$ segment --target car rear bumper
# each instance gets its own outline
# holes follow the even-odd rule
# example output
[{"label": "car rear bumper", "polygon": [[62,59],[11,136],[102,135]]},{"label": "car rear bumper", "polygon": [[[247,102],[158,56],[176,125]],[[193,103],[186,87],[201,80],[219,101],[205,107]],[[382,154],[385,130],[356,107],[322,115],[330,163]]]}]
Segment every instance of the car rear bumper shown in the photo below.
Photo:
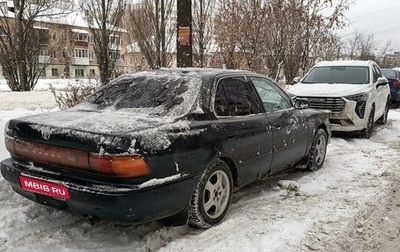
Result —
[{"label": "car rear bumper", "polygon": [[[14,191],[27,198],[35,202],[55,208],[78,213],[84,215],[97,217],[101,219],[108,220],[112,222],[128,224],[133,223],[138,223],[156,220],[171,216],[184,210],[188,205],[197,182],[197,177],[188,177],[180,176],[179,178],[163,183],[149,183],[153,186],[139,187],[116,187],[112,184],[106,185],[99,185],[100,190],[91,190],[87,185],[76,183],[71,183],[65,180],[57,180],[45,175],[31,174],[27,171],[24,171],[12,162],[12,158],[1,161],[1,172],[4,179],[10,183]],[[34,179],[47,181],[51,180],[51,183],[62,184],[68,188],[70,198],[67,200],[58,199],[53,197],[27,191],[21,188],[19,180],[20,175],[26,176]]]}]

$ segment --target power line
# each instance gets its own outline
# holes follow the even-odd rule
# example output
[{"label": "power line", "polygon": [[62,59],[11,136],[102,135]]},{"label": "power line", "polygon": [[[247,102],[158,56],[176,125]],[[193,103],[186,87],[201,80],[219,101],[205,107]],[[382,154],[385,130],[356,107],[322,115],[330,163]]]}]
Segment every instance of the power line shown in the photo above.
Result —
[{"label": "power line", "polygon": [[399,6],[400,8],[400,3],[396,4],[391,6],[391,7],[375,11],[367,13],[365,13],[361,15],[353,17],[353,19],[357,19],[361,17],[370,16],[372,14],[380,13],[388,10],[392,10],[396,7]]}]

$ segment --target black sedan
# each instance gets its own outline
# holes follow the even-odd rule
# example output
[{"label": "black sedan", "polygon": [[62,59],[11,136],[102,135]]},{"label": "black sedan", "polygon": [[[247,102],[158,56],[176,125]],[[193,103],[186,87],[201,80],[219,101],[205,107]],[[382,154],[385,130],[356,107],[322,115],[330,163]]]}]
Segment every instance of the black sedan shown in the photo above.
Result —
[{"label": "black sedan", "polygon": [[328,115],[325,111],[308,109],[308,100],[298,100],[294,104],[288,95],[273,81],[265,76],[246,71],[214,69],[161,69],[120,76],[96,92],[82,103],[70,109],[10,120],[5,127],[5,143],[11,157],[1,162],[1,173],[17,193],[33,201],[62,210],[67,210],[120,223],[136,223],[164,219],[173,224],[187,224],[198,227],[209,227],[220,222],[227,213],[234,191],[252,182],[293,165],[311,170],[317,170],[323,166],[330,134]]}]

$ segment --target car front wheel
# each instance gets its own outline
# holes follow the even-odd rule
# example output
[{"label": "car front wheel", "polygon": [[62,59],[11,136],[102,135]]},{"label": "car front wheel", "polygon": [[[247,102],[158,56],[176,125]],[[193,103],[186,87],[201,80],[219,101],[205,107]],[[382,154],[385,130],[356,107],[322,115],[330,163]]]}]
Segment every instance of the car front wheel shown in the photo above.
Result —
[{"label": "car front wheel", "polygon": [[361,131],[361,136],[364,138],[369,139],[371,137],[374,126],[374,108],[372,108],[368,118],[368,120],[366,128]]},{"label": "car front wheel", "polygon": [[306,168],[307,169],[313,171],[315,171],[321,168],[324,162],[326,156],[328,139],[327,134],[324,129],[319,128],[321,129],[318,129],[314,137],[311,148],[309,152]]},{"label": "car front wheel", "polygon": [[379,118],[377,122],[382,125],[384,125],[388,122],[387,121],[389,110],[389,100],[387,100],[387,102],[385,106],[385,110],[383,115]]},{"label": "car front wheel", "polygon": [[231,202],[233,185],[233,180],[231,172],[228,166],[222,160],[216,160],[207,166],[200,178],[195,191],[192,197],[189,208],[188,225],[191,226],[203,228],[208,228],[222,221],[228,210]]}]

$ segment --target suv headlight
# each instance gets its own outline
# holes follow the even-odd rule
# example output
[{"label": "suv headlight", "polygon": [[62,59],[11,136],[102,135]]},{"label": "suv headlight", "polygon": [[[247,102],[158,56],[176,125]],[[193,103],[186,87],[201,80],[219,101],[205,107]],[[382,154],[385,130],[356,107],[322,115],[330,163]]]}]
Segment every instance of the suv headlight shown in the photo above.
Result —
[{"label": "suv headlight", "polygon": [[343,97],[346,99],[358,102],[361,101],[367,101],[368,97],[369,97],[369,93],[365,92],[367,93],[362,93],[349,96]]},{"label": "suv headlight", "polygon": [[356,104],[355,111],[358,116],[362,119],[363,119],[365,115],[366,105],[369,95],[369,93],[365,92],[367,93],[362,93],[344,97],[344,98],[350,100],[358,102]]}]

